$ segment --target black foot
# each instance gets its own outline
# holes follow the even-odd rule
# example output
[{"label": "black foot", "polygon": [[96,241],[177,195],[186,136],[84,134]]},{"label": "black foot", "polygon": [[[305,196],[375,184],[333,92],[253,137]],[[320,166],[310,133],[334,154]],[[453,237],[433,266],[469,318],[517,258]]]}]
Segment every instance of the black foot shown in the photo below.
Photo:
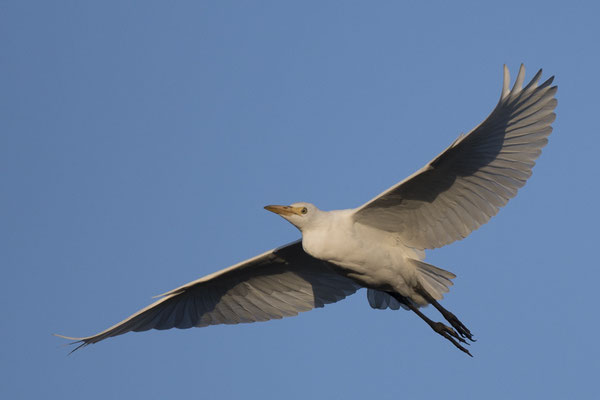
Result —
[{"label": "black foot", "polygon": [[457,340],[462,343],[469,344],[469,343],[465,341],[462,337],[457,334],[455,330],[451,328],[440,322],[431,322],[430,325],[433,330],[440,335],[448,340],[456,347],[465,353],[472,357],[473,357],[471,353],[459,343],[455,340]]},{"label": "black foot", "polygon": [[440,322],[435,322],[425,316],[413,302],[406,298],[394,292],[387,292],[402,304],[406,306],[424,321],[437,333],[449,341],[460,350],[472,357],[472,355],[461,343],[468,345],[470,344],[463,338],[474,341],[470,332],[453,314],[444,309],[425,291],[424,292],[425,298],[438,309],[457,331]]},{"label": "black foot", "polygon": [[458,333],[462,337],[474,342],[473,336],[468,328],[451,312],[447,310],[436,301],[426,290],[421,287],[420,286],[417,290],[426,300],[436,308]]},{"label": "black foot", "polygon": [[456,331],[462,338],[466,338],[472,342],[477,341],[473,337],[469,329],[452,313],[444,309],[445,310],[441,312],[443,316],[452,326]]}]

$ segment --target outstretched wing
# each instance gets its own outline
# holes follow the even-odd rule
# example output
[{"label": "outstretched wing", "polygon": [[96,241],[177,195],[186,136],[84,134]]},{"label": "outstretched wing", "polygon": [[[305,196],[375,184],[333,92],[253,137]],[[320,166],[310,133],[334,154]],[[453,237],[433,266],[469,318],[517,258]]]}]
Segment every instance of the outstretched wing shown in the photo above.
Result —
[{"label": "outstretched wing", "polygon": [[353,293],[360,287],[349,279],[333,271],[330,264],[312,257],[303,250],[300,240],[189,283],[162,295],[161,299],[104,331],[92,336],[79,338],[59,336],[82,343],[77,348],[132,331],[138,332],[153,329],[189,328],[220,324],[232,324],[264,321],[290,316],[338,301]]},{"label": "outstretched wing", "polygon": [[555,97],[557,86],[551,86],[553,77],[538,86],[541,69],[524,89],[525,68],[521,65],[514,87],[509,90],[509,71],[504,65],[504,81],[500,101],[488,118],[466,135],[462,135],[443,152],[420,170],[357,209],[354,215],[355,221],[400,235],[405,244],[420,249],[437,248],[464,238],[495,215],[517,192],[531,175],[533,166],[552,129],[551,124],[555,119],[554,110],[557,104]]}]

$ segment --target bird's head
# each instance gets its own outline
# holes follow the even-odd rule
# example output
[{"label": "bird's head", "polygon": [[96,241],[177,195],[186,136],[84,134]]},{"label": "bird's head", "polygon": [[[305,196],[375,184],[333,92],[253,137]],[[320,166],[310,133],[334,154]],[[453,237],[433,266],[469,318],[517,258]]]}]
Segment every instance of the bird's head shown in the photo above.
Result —
[{"label": "bird's head", "polygon": [[277,214],[287,220],[302,231],[302,229],[314,223],[316,217],[320,211],[317,207],[312,204],[303,202],[295,203],[288,206],[276,205],[270,205],[263,207],[267,210]]}]

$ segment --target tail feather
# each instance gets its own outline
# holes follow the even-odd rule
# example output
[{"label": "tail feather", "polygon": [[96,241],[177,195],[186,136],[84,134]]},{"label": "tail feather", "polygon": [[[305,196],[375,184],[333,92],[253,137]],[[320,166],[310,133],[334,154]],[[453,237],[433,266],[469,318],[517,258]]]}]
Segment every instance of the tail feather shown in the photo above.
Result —
[{"label": "tail feather", "polygon": [[[418,274],[420,283],[425,290],[436,300],[442,300],[443,294],[449,292],[449,287],[453,285],[452,279],[457,276],[453,273],[416,259],[409,259],[416,267]],[[408,307],[401,303],[389,294],[385,292],[373,289],[367,289],[367,296],[370,306],[375,309],[379,309],[383,310],[389,308],[396,311],[400,308],[408,309]],[[426,304],[414,304],[418,307]]]},{"label": "tail feather", "polygon": [[417,268],[422,286],[435,300],[440,300],[443,298],[443,294],[449,292],[449,287],[453,285],[451,279],[455,279],[456,275],[450,272],[437,267],[419,260],[410,259]]}]

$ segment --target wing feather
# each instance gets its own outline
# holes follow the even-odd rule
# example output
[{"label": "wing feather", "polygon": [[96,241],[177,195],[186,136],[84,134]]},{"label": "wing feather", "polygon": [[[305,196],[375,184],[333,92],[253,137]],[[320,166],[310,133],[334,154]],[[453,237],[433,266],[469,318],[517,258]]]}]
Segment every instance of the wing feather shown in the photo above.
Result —
[{"label": "wing feather", "polygon": [[538,71],[533,78],[523,89],[525,70],[522,64],[512,89],[510,89],[508,68],[504,67],[504,79],[500,101],[488,118],[466,135],[461,135],[444,151],[424,167],[406,179],[355,210],[354,217],[356,222],[399,234],[406,244],[418,249],[437,248],[461,239],[486,222],[517,193],[531,175],[535,161],[548,141],[548,136],[552,131],[551,125],[556,117],[554,110],[557,105],[556,95],[557,87],[552,85],[553,76],[538,86],[542,71]]},{"label": "wing feather", "polygon": [[305,253],[299,241],[271,251],[188,284],[166,293],[157,301],[110,328],[93,336],[78,338],[65,337],[74,340],[81,345],[77,348],[132,331],[143,331],[151,329],[191,328],[219,324],[232,324],[270,320],[290,316],[338,301],[355,292],[360,286],[349,279],[335,272],[332,264],[316,259]]}]

